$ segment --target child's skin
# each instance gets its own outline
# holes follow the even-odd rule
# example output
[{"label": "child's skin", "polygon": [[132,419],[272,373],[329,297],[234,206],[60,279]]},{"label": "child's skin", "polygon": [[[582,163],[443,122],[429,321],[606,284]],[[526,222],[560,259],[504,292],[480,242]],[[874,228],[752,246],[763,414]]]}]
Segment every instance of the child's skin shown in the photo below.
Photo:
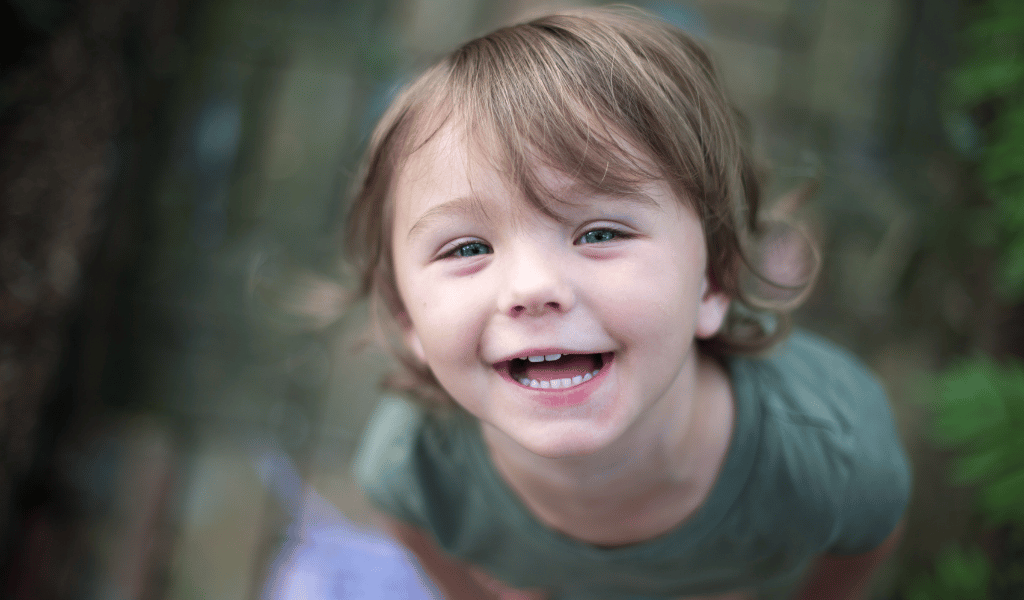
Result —
[{"label": "child's skin", "polygon": [[[708,278],[705,238],[697,214],[662,181],[649,181],[634,198],[604,197],[577,185],[569,176],[536,164],[543,180],[564,203],[553,207],[558,221],[534,208],[487,160],[486,148],[470,145],[459,122],[450,121],[428,142],[406,159],[392,191],[394,269],[405,313],[401,315],[407,344],[458,404],[481,421],[484,438],[498,471],[540,522],[575,539],[600,546],[618,546],[649,540],[678,526],[702,504],[714,482],[726,454],[733,425],[733,397],[727,373],[718,361],[700,352],[695,341],[716,335],[731,301]],[[420,530],[385,517],[386,527],[415,553],[448,598],[545,598],[543,591],[515,591],[444,555]],[[510,377],[509,359],[552,354],[601,354],[601,374],[566,390],[530,388]],[[802,598],[861,598],[872,571],[893,546],[896,534],[878,549],[859,557],[821,560]],[[754,597],[739,591],[714,598],[735,600]]]}]

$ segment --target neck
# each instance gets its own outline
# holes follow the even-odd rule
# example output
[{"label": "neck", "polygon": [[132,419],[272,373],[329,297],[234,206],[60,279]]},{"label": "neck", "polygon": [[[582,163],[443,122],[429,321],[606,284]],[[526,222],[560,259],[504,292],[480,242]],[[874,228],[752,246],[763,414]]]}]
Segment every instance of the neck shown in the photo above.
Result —
[{"label": "neck", "polygon": [[620,545],[645,540],[665,532],[687,518],[702,502],[710,490],[727,450],[733,423],[732,396],[727,374],[715,360],[697,354],[697,359],[682,374],[673,394],[667,395],[612,444],[590,455],[564,458],[546,458],[527,451],[496,430],[484,425],[484,437],[499,473],[541,522],[572,537],[598,545]]}]

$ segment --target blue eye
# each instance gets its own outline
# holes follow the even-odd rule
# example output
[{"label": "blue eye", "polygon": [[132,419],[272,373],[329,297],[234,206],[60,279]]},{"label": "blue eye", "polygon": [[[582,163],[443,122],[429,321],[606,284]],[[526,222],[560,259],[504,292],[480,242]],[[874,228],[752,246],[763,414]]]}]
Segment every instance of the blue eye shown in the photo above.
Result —
[{"label": "blue eye", "polygon": [[446,255],[450,257],[467,258],[492,253],[492,248],[481,242],[468,242],[470,243],[461,244],[449,253]]},{"label": "blue eye", "polygon": [[578,238],[577,244],[590,244],[608,242],[619,237],[623,237],[621,233],[610,229],[601,228],[588,231]]}]

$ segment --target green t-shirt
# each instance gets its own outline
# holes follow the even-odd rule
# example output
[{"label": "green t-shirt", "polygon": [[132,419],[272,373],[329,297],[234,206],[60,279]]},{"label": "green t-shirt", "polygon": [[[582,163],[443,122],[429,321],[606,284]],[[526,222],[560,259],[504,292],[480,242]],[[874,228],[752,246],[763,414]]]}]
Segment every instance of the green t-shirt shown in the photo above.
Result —
[{"label": "green t-shirt", "polygon": [[396,518],[427,530],[442,549],[514,586],[549,589],[554,600],[643,600],[718,593],[736,589],[758,589],[765,598],[785,595],[815,556],[825,553],[857,553],[873,549],[887,537],[902,516],[909,497],[911,478],[908,460],[898,440],[884,390],[855,358],[819,337],[797,331],[765,359],[731,358],[727,362],[736,402],[734,433],[721,471],[705,503],[681,525],[652,540],[619,548],[599,548],[569,538],[542,525],[503,481],[493,466],[476,420],[459,411],[439,417],[402,400],[386,400],[375,412],[354,465],[360,484],[375,504]]}]

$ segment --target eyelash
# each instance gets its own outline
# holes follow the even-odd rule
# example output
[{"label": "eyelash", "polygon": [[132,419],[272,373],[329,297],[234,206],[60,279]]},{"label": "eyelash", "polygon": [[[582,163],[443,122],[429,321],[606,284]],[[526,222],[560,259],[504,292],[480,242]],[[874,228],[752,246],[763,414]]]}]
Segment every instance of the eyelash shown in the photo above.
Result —
[{"label": "eyelash", "polygon": [[[573,243],[575,245],[585,245],[598,244],[612,241],[616,239],[628,239],[634,236],[628,233],[615,228],[607,227],[600,227],[588,230],[576,238]],[[441,259],[454,258],[472,258],[480,255],[493,253],[493,250],[484,242],[476,240],[461,243],[444,252],[440,257]],[[582,241],[586,236],[595,233],[611,234],[612,238],[586,243]],[[460,251],[474,246],[484,248],[488,251],[467,255],[459,255]]]},{"label": "eyelash", "polygon": [[[462,242],[442,254],[440,258],[470,258],[484,254],[492,253],[493,251],[488,245],[481,241],[477,240]],[[459,256],[458,253],[464,249],[473,246],[477,246],[488,249],[488,252],[473,254],[466,256]]]},{"label": "eyelash", "polygon": [[[583,245],[598,244],[613,241],[617,239],[628,239],[634,236],[624,231],[611,227],[603,226],[588,230],[575,239],[574,245]],[[601,233],[612,234],[610,239],[591,242],[584,244],[582,241],[584,237],[594,233]]]}]

